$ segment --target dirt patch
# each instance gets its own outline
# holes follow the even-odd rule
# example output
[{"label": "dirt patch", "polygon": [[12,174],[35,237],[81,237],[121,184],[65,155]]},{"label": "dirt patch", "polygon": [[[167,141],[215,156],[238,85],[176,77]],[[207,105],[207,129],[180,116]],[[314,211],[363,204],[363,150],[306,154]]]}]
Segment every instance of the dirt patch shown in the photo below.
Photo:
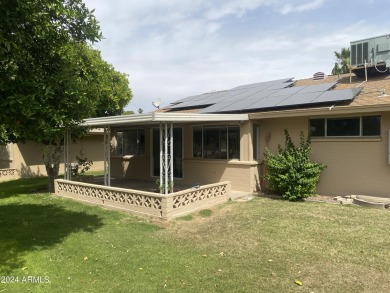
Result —
[{"label": "dirt patch", "polygon": [[336,204],[338,203],[335,199],[334,200],[335,196],[325,195],[315,195],[317,196],[312,196],[307,198],[306,201],[314,201],[319,202],[336,203]]},{"label": "dirt patch", "polygon": [[[210,216],[202,217],[202,213],[196,212],[192,214],[192,220],[185,220],[177,219],[161,224],[165,224],[163,230],[159,231],[159,237],[170,239],[174,236],[176,238],[196,246],[205,248],[209,247],[213,247],[220,250],[220,252],[228,253],[233,250],[237,253],[247,250],[258,245],[258,240],[251,238],[247,229],[242,227],[251,226],[253,219],[248,218],[244,215],[238,215],[240,208],[236,205],[245,205],[246,203],[231,202],[227,204],[214,207],[210,209],[212,212]],[[232,220],[240,217],[239,221]]]},{"label": "dirt patch", "polygon": [[[305,199],[305,201],[326,202],[329,203],[336,203],[338,202],[334,199],[335,197],[336,196],[326,195],[313,195],[315,196],[311,196]],[[265,195],[259,195],[261,196],[273,199],[282,200],[283,200],[282,196],[278,195],[267,194]]]}]

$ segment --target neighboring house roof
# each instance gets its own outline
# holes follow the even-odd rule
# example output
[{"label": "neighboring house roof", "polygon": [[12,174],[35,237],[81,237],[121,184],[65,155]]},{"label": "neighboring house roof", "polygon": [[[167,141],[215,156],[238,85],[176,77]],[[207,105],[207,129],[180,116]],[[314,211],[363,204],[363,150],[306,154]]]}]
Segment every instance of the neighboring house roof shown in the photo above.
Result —
[{"label": "neighboring house roof", "polygon": [[92,128],[94,129],[89,129],[88,134],[91,135],[103,135],[104,133],[104,129],[102,128]]},{"label": "neighboring house roof", "polygon": [[[345,107],[362,110],[356,107],[364,107],[368,109],[372,109],[378,106],[390,105],[390,75],[369,76],[367,81],[354,75],[345,74],[338,76],[329,76],[321,80],[305,79],[294,81],[290,78],[236,87],[230,90],[207,93],[189,97],[176,101],[169,107],[162,110],[168,112],[187,112],[189,111],[203,113],[269,113],[263,116],[269,116],[273,113],[285,113],[294,112],[301,113],[304,109],[307,113],[311,113],[310,109],[324,109],[341,107],[343,110]],[[249,115],[254,118],[253,114]]]}]

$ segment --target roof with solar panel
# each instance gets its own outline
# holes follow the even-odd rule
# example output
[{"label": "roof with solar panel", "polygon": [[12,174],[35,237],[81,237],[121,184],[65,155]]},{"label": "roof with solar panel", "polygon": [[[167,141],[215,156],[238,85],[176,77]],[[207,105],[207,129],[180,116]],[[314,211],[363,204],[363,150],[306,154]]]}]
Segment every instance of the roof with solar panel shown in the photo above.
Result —
[{"label": "roof with solar panel", "polygon": [[324,105],[347,104],[353,101],[361,91],[363,87],[338,87],[339,79],[332,78],[316,73],[311,80],[311,82],[293,81],[293,78],[287,78],[257,83],[238,86],[228,90],[218,91],[188,97],[173,102],[167,111],[181,111],[196,110],[200,113],[248,113],[252,112],[311,107]]}]

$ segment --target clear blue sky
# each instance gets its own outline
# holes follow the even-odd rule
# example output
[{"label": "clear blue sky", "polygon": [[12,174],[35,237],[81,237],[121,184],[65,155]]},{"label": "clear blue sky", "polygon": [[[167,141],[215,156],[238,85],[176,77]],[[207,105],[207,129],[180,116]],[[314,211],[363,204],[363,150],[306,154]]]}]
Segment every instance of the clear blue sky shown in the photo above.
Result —
[{"label": "clear blue sky", "polygon": [[390,34],[390,1],[384,0],[224,0],[83,0],[90,9],[96,9],[94,13],[98,19],[105,39],[94,46],[102,52],[102,56],[118,70],[129,74],[130,84],[134,96],[127,109],[136,111],[141,107],[146,113],[153,110],[152,101],[162,98],[162,106],[168,105],[172,101],[189,96],[211,91],[227,89],[240,85],[287,77],[304,78],[311,77],[315,72],[322,71],[329,74],[335,62],[333,52],[349,46],[350,41],[382,35]]}]

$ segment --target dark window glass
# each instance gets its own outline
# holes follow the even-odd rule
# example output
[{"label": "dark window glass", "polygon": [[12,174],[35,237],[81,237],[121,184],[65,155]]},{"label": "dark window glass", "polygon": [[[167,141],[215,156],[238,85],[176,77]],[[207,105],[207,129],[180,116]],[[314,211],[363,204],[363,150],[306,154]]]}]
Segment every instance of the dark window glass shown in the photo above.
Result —
[{"label": "dark window glass", "polygon": [[238,126],[226,126],[222,127],[213,127],[193,128],[193,158],[219,159],[239,159],[240,155],[240,130]]},{"label": "dark window glass", "polygon": [[259,129],[258,125],[253,125],[253,143],[252,141],[253,147],[253,158],[254,160],[258,160],[259,147],[258,143],[258,135]]},{"label": "dark window glass", "polygon": [[324,137],[325,135],[325,119],[323,118],[321,119],[311,119],[310,122],[310,136],[313,137]]},{"label": "dark window glass", "polygon": [[131,130],[118,131],[116,135],[117,143],[117,155],[145,155],[145,129],[133,129]]},{"label": "dark window glass", "polygon": [[152,152],[153,158],[153,176],[160,176],[160,129],[158,129],[154,128],[152,132],[153,140],[152,138],[153,144],[153,148]]},{"label": "dark window glass", "polygon": [[196,158],[202,158],[202,128],[194,128],[193,131],[193,157]]},{"label": "dark window glass", "polygon": [[183,176],[183,166],[182,162],[183,156],[182,152],[183,148],[182,142],[183,144],[182,135],[182,129],[180,128],[173,128],[173,176],[177,178],[182,178]]},{"label": "dark window glass", "polygon": [[138,146],[137,148],[139,157],[145,155],[145,130],[143,129],[138,129],[138,134],[137,141]]},{"label": "dark window glass", "polygon": [[227,136],[226,138],[227,132],[225,127],[224,129],[218,128],[204,128],[203,136],[204,140],[204,149],[203,147],[204,152],[203,157],[210,159],[227,159]]},{"label": "dark window glass", "polygon": [[327,119],[327,136],[360,136],[360,118],[358,117],[352,117],[350,118],[335,118]]},{"label": "dark window glass", "polygon": [[117,155],[123,155],[123,132],[119,131],[116,134],[116,139],[117,143],[116,148]]},{"label": "dark window glass", "polygon": [[240,146],[239,148],[240,140],[240,134],[239,127],[237,126],[229,126],[228,129],[228,144],[229,154],[228,158],[231,159],[239,159],[240,157]]},{"label": "dark window glass", "polygon": [[362,127],[363,127],[362,131],[362,135],[365,136],[380,136],[381,130],[381,117],[379,116],[364,116],[366,117],[362,117]]},{"label": "dark window glass", "polygon": [[124,131],[124,155],[136,155],[137,153],[137,131],[135,130]]}]

